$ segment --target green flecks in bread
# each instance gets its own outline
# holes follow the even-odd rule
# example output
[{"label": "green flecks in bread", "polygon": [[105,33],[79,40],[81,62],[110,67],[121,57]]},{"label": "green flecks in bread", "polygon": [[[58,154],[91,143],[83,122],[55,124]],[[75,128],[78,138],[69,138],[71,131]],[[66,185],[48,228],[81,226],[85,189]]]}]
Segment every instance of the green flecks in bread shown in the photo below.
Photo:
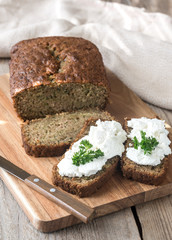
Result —
[{"label": "green flecks in bread", "polygon": [[85,122],[86,121],[91,118],[103,118],[110,119],[110,115],[106,112],[98,110],[92,110],[90,109],[86,111],[82,110],[74,112],[69,113],[65,113],[50,115],[44,118],[28,121],[22,125],[21,131],[22,135],[23,145],[27,154],[32,155],[38,157],[43,157],[58,156],[62,155],[74,140],[80,132]]},{"label": "green flecks in bread", "polygon": [[14,105],[19,117],[24,120],[28,120],[45,117],[47,115],[68,111],[72,111],[80,109],[95,108],[97,107],[101,109],[105,107],[107,100],[109,88],[105,70],[100,52],[94,44],[82,38],[66,37],[44,37],[21,41],[11,48],[10,75],[10,90]]},{"label": "green flecks in bread", "polygon": [[63,83],[59,85],[58,83],[50,83],[47,85],[43,85],[35,87],[32,87],[21,92],[16,95],[14,99],[14,106],[16,110],[19,114],[24,120],[28,120],[45,117],[47,115],[52,115],[56,113],[72,111],[83,109],[94,108],[98,107],[104,109],[107,97],[107,93],[106,89],[102,86],[98,86],[91,84],[87,83],[83,84],[79,83]]}]

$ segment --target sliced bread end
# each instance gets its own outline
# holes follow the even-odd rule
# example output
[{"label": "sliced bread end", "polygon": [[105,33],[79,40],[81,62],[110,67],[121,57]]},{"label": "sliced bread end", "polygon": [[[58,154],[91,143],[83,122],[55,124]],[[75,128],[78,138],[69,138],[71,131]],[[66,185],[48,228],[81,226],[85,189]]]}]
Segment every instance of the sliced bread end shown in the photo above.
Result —
[{"label": "sliced bread end", "polygon": [[[74,112],[69,112],[52,115],[47,116],[41,119],[35,119],[30,121],[26,121],[21,127],[21,131],[23,146],[27,154],[32,156],[39,157],[46,157],[61,156],[79,134],[82,128],[85,121],[91,118],[98,118],[111,119],[111,115],[107,112],[98,110],[98,109],[93,110],[92,108],[88,110],[82,110]],[[46,138],[46,143],[45,141]]]}]

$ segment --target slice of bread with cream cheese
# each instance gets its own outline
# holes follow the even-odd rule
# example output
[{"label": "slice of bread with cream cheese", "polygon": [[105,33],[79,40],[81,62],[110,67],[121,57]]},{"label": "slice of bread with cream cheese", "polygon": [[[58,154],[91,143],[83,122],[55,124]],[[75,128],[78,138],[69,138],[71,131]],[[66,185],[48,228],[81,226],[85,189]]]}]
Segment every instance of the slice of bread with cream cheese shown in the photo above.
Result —
[{"label": "slice of bread with cream cheese", "polygon": [[[122,128],[121,124],[113,119],[113,116],[110,122],[104,119],[100,120],[95,119],[91,119],[85,123],[85,125],[81,131],[79,136],[69,149],[63,156],[60,162],[53,167],[53,183],[59,186],[65,190],[80,197],[85,197],[90,195],[99,189],[112,175],[114,173],[119,160],[124,150],[124,143],[126,140],[126,132]],[[93,155],[96,158],[92,158]]]},{"label": "slice of bread with cream cheese", "polygon": [[165,121],[156,118],[152,119],[143,117],[141,118],[125,119],[124,129],[126,130],[127,136],[126,149],[121,160],[121,168],[124,176],[130,179],[132,179],[143,183],[157,185],[161,183],[167,171],[168,163],[168,159],[171,152],[170,144],[171,142],[168,136],[169,133],[165,127]]}]

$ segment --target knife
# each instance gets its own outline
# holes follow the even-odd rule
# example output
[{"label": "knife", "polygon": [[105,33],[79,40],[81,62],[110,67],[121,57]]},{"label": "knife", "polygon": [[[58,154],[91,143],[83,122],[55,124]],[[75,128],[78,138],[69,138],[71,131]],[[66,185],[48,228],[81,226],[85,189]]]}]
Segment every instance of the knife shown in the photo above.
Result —
[{"label": "knife", "polygon": [[35,190],[46,197],[47,198],[58,204],[58,205],[69,213],[73,215],[85,223],[86,223],[93,218],[94,213],[94,209],[86,205],[78,200],[74,198],[69,194],[58,189],[57,188],[38,177],[34,175],[32,175],[20,168],[1,156],[0,157],[0,167],[2,168],[11,174],[23,181],[31,188]]}]

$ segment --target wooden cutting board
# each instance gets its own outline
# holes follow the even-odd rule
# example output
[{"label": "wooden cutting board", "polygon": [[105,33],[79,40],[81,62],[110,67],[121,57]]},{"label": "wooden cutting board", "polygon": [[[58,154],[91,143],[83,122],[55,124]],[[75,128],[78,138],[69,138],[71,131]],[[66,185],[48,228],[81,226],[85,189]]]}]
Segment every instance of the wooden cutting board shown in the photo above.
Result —
[{"label": "wooden cutting board", "polygon": [[[141,203],[165,196],[172,193],[172,157],[169,164],[168,172],[162,184],[157,187],[143,184],[123,178],[119,169],[115,172],[113,177],[96,193],[89,197],[81,199],[79,200],[96,209],[96,217],[105,215],[109,213]],[[17,117],[11,102],[9,90],[9,75],[7,74],[0,77],[0,154],[21,168],[40,177],[51,184],[51,171],[53,164],[57,163],[57,158],[36,158],[28,156],[25,152],[22,146],[20,127],[21,122]],[[79,223],[80,221],[66,212],[55,204],[28,187],[21,181],[0,169],[0,173],[1,177],[35,228],[44,232],[50,232]],[[110,82],[112,91],[111,90],[110,102],[106,109],[113,115],[123,124],[123,118],[127,116],[130,117],[153,117],[157,115],[139,98],[120,81],[114,76],[111,72],[107,71],[108,78]],[[170,133],[170,137],[172,140],[172,129],[168,126]]]}]

